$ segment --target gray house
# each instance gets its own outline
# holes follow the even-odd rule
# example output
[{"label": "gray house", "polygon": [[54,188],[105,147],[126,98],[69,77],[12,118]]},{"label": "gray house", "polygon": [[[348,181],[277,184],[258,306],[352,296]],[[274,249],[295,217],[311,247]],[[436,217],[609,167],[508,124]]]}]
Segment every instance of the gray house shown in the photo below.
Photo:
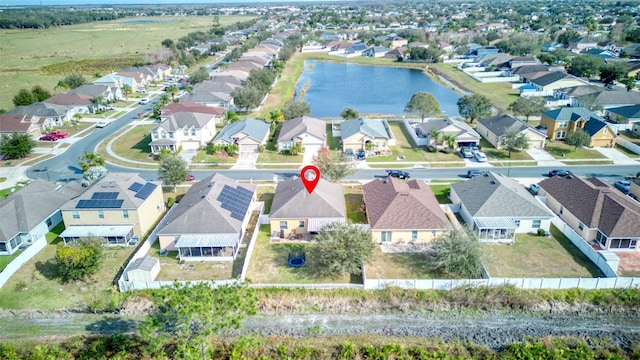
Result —
[{"label": "gray house", "polygon": [[464,182],[452,184],[450,196],[452,202],[459,207],[459,213],[471,231],[477,236],[480,241],[491,242],[513,242],[516,233],[522,233],[535,232],[539,229],[549,230],[554,214],[532,195],[521,185],[516,181],[503,175],[489,172],[482,176],[478,176]]},{"label": "gray house", "polygon": [[530,125],[507,114],[499,114],[490,117],[478,120],[476,130],[478,132],[490,142],[496,148],[501,148],[500,142],[502,137],[509,131],[515,131],[518,135],[522,134],[526,137],[529,148],[545,148],[546,133],[536,129]]},{"label": "gray house", "polygon": [[326,122],[322,120],[310,117],[304,116],[289,120],[283,123],[277,139],[277,147],[278,151],[292,148],[296,143],[300,143],[305,150],[315,154],[326,142]]},{"label": "gray house", "polygon": [[194,184],[181,200],[162,221],[157,232],[161,249],[172,251],[178,250],[180,259],[188,261],[233,261],[238,253],[243,235],[249,221],[251,209],[250,205],[254,198],[256,185],[246,184],[239,184],[235,181],[218,173],[208,177]]},{"label": "gray house", "polygon": [[43,238],[47,232],[62,222],[60,207],[86,190],[78,182],[70,182],[63,186],[53,184],[41,179],[36,179],[28,185],[0,201],[0,250],[0,255],[11,255],[22,246],[31,244]]},{"label": "gray house", "polygon": [[70,120],[69,109],[65,106],[47,103],[45,102],[38,102],[25,106],[19,106],[11,110],[6,112],[6,114],[13,115],[32,115],[36,117],[44,118],[52,122],[56,126],[60,126],[65,122]]},{"label": "gray house", "polygon": [[269,126],[266,122],[254,119],[244,119],[228,125],[223,128],[213,141],[214,145],[226,145],[237,144],[239,147],[239,152],[257,152],[260,145],[266,144],[269,133]]}]

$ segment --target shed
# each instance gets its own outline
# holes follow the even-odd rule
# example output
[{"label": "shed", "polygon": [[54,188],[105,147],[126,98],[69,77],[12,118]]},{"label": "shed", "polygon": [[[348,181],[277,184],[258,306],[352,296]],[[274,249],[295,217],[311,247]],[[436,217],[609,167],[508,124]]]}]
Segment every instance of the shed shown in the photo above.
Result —
[{"label": "shed", "polygon": [[128,281],[154,281],[160,271],[160,263],[158,258],[147,256],[134,260],[128,267],[126,272]]}]

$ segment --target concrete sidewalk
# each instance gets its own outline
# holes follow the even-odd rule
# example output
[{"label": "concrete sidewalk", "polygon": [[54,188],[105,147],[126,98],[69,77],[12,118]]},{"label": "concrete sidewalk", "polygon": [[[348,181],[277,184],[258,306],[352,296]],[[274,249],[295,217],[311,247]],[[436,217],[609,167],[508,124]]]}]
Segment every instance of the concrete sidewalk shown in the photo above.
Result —
[{"label": "concrete sidewalk", "polygon": [[565,166],[565,164],[555,158],[543,149],[535,148],[525,150],[538,164],[538,166]]},{"label": "concrete sidewalk", "polygon": [[607,158],[613,161],[613,164],[618,165],[636,165],[636,164],[640,165],[635,159],[629,157],[625,154],[614,148],[593,148]]}]

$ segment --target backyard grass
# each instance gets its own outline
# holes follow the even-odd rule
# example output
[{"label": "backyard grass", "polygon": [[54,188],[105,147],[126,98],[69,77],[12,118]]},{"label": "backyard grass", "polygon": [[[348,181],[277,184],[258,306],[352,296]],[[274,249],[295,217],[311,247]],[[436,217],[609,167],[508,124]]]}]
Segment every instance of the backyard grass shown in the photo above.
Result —
[{"label": "backyard grass", "polygon": [[451,186],[447,184],[441,184],[437,185],[429,185],[436,198],[440,204],[447,204],[452,203],[448,196],[450,191]]},{"label": "backyard grass", "polygon": [[395,162],[397,157],[405,156],[405,161],[422,162],[427,161],[426,152],[423,148],[414,147],[406,135],[402,122],[392,121],[389,122],[389,126],[396,139],[396,146],[389,146],[389,150],[391,150],[391,155],[370,157],[365,160],[368,162]]},{"label": "backyard grass", "polygon": [[[66,74],[43,73],[42,68],[49,65],[92,59],[104,60],[105,63],[112,63],[113,59],[125,57],[137,57],[143,61],[143,54],[150,53],[162,48],[161,41],[168,38],[174,40],[195,31],[207,31],[211,29],[212,18],[207,16],[171,16],[173,17],[144,18],[158,22],[138,23],[134,19],[129,18],[58,27],[47,29],[21,29],[1,30],[2,44],[0,67],[0,109],[8,110],[13,108],[12,99],[19,90],[25,88],[31,89],[34,85],[40,85],[53,93],[55,86]],[[254,18],[247,16],[220,16],[220,25],[226,25]],[[93,79],[93,73],[97,70],[89,69],[84,75],[87,80]],[[80,67],[72,63],[68,72]]]},{"label": "backyard grass", "polygon": [[567,278],[586,277],[584,278],[603,276],[598,268],[555,227],[551,226],[551,237],[544,237],[527,234],[517,234],[513,245],[497,244],[485,245],[487,256],[486,267],[492,277],[563,277]]},{"label": "backyard grass", "polygon": [[481,138],[480,145],[481,150],[487,155],[488,160],[492,161],[493,160],[533,160],[526,151],[512,152],[510,157],[508,150],[497,149],[490,143],[484,138]]},{"label": "backyard grass", "polygon": [[427,268],[427,258],[425,253],[383,253],[378,246],[374,252],[374,261],[365,265],[365,274],[367,279],[424,279],[439,278],[439,275]]},{"label": "backyard grass", "polygon": [[[315,263],[313,258],[309,256],[309,244],[290,243],[274,244],[270,244],[270,225],[260,225],[259,231],[254,250],[247,273],[246,277],[251,280],[253,284],[315,284],[338,283],[361,283],[360,277],[352,277],[346,274],[337,278],[319,278],[317,269],[318,265]],[[290,253],[296,251],[306,251],[306,262],[304,266],[297,268],[290,267],[288,264],[288,257]]]},{"label": "backyard grass", "polygon": [[362,190],[362,186],[344,186],[344,194],[346,206],[347,219],[353,223],[362,224],[368,224],[365,213],[361,209],[361,204],[363,199]]},{"label": "backyard grass", "polygon": [[0,272],[1,272],[5,269],[7,265],[13,261],[16,257],[22,253],[22,250],[17,250],[16,252],[11,255],[6,255],[0,256]]},{"label": "backyard grass", "polygon": [[605,159],[607,158],[595,150],[590,149],[582,147],[578,147],[574,152],[574,146],[568,145],[566,143],[559,141],[547,141],[544,149],[553,156],[558,159]]},{"label": "backyard grass", "polygon": [[158,281],[167,281],[180,280],[184,281],[193,280],[226,280],[232,278],[233,262],[229,261],[215,261],[207,262],[193,261],[180,264],[177,251],[169,251],[166,256],[160,256],[160,252],[159,241],[156,241],[147,254],[160,259],[161,270],[156,279]]},{"label": "backyard grass", "polygon": [[263,118],[268,119],[271,111],[280,110],[287,101],[294,99],[294,94],[297,82],[303,70],[303,66],[305,57],[302,54],[295,52],[288,60],[274,87],[272,88],[259,112],[251,114],[248,117]]},{"label": "backyard grass", "polygon": [[328,122],[326,126],[326,130],[328,141],[328,143],[330,150],[341,150],[340,138],[336,137],[333,136],[332,127],[330,122]]},{"label": "backyard grass", "polygon": [[273,186],[259,185],[261,186],[257,186],[256,193],[256,200],[264,202],[264,213],[269,215],[275,192],[275,187]]},{"label": "backyard grass", "polygon": [[134,126],[128,131],[124,133],[120,132],[121,136],[117,137],[117,140],[112,143],[112,149],[114,153],[120,156],[131,160],[147,162],[153,163],[154,161],[149,144],[151,141],[151,136],[150,131],[156,126],[152,124],[147,125],[140,125]]},{"label": "backyard grass", "polygon": [[99,269],[96,274],[90,277],[85,281],[76,281],[64,284],[60,281],[57,275],[57,267],[54,260],[57,244],[61,241],[57,236],[65,229],[62,223],[47,234],[48,245],[35,256],[21,267],[0,290],[0,308],[11,309],[37,309],[46,311],[64,309],[86,309],[89,304],[100,299],[106,302],[111,295],[113,287],[113,281],[128,257],[134,251],[134,247],[114,247],[104,248],[104,257]]},{"label": "backyard grass", "polygon": [[637,135],[630,131],[624,131],[619,134],[619,136],[635,144],[640,146],[640,135]]}]

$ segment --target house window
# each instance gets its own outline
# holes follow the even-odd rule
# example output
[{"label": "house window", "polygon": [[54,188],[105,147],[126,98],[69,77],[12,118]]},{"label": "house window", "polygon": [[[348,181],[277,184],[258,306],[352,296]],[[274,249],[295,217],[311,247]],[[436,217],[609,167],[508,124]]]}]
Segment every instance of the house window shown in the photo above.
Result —
[{"label": "house window", "polygon": [[305,226],[305,221],[299,221],[299,226],[300,228],[304,228]]},{"label": "house window", "polygon": [[568,126],[568,122],[566,121],[560,121],[558,124],[558,128],[566,128]]},{"label": "house window", "polygon": [[603,130],[603,134],[607,134],[607,129],[606,126]]},{"label": "house window", "polygon": [[122,210],[123,218],[127,219],[128,217],[129,219],[129,215],[128,210]]},{"label": "house window", "polygon": [[540,219],[536,219],[532,221],[534,222],[533,223],[532,227],[535,228],[540,228],[541,224],[541,220]]},{"label": "house window", "polygon": [[288,224],[287,221],[280,221],[280,229],[283,230],[287,229],[288,228]]},{"label": "house window", "polygon": [[152,136],[154,139],[157,138],[158,138],[158,132],[154,132],[153,131]]},{"label": "house window", "polygon": [[103,210],[98,210],[98,216],[100,219],[104,219],[104,214]]},{"label": "house window", "polygon": [[163,138],[167,138],[167,133],[165,131],[161,131],[161,133],[160,133],[162,138],[165,139]]},{"label": "house window", "polygon": [[169,138],[174,138],[174,133],[173,132],[169,132]]},{"label": "house window", "polygon": [[416,241],[418,238],[418,231],[414,230],[411,233],[411,239],[412,241]]},{"label": "house window", "polygon": [[79,219],[80,217],[79,212],[77,211],[72,211],[72,218],[75,219]]},{"label": "house window", "polygon": [[516,226],[517,227],[521,226],[520,225],[520,221],[521,223],[520,219],[515,219],[513,220]]},{"label": "house window", "polygon": [[581,222],[579,222],[578,226],[579,230],[584,230],[584,224]]},{"label": "house window", "polygon": [[49,218],[46,220],[46,224],[49,228],[50,227],[52,226],[52,222],[51,218]]},{"label": "house window", "polygon": [[558,131],[556,134],[556,138],[559,139],[564,139],[566,135],[566,132],[564,131]]},{"label": "house window", "polygon": [[194,128],[192,129],[191,130],[191,135],[194,136],[196,135],[196,129]]},{"label": "house window", "polygon": [[381,234],[381,242],[386,243],[390,243],[391,241],[391,232],[389,231],[382,231]]},{"label": "house window", "polygon": [[634,249],[637,247],[637,243],[638,239],[632,239],[626,238],[628,239],[611,239],[609,248],[612,249]]},{"label": "house window", "polygon": [[188,136],[188,129],[185,128],[183,131],[183,135],[186,136]]}]

